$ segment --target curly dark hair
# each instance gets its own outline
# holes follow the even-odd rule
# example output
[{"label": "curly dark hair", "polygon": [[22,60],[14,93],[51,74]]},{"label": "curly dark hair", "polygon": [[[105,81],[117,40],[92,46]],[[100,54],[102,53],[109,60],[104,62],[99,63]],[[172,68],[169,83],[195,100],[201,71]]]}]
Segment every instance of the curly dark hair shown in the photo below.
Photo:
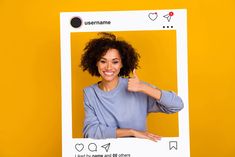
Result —
[{"label": "curly dark hair", "polygon": [[128,77],[131,72],[139,67],[138,63],[139,61],[140,56],[132,46],[128,43],[126,41],[117,39],[115,35],[111,33],[104,32],[100,33],[97,34],[102,36],[98,38],[92,39],[88,42],[83,50],[84,52],[81,58],[81,62],[80,66],[84,72],[85,71],[87,70],[92,76],[100,76],[98,69],[96,65],[97,63],[101,58],[101,57],[105,55],[109,49],[114,49],[118,50],[119,53],[121,58],[122,64],[123,65],[121,69],[120,70],[119,76],[126,77]]}]

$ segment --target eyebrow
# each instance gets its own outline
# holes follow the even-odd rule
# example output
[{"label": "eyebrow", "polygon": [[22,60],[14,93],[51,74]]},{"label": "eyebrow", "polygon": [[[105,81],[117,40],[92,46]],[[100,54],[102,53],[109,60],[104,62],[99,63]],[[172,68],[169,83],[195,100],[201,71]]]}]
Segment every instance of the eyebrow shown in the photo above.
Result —
[{"label": "eyebrow", "polygon": [[[111,60],[121,60],[118,58],[114,58]],[[102,57],[100,60],[102,59],[107,60],[107,59]]]}]

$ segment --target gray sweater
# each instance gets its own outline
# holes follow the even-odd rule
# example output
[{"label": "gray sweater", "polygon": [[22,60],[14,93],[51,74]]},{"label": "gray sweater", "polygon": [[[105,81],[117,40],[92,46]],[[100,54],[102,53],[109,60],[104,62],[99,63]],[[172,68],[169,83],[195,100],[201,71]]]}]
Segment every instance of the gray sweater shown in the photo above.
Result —
[{"label": "gray sweater", "polygon": [[173,92],[161,90],[162,94],[160,100],[157,100],[143,93],[139,92],[131,92],[127,90],[128,80],[120,77],[119,82],[116,88],[108,92],[106,92],[100,89],[97,83],[84,89],[85,118],[83,132],[85,138],[94,138],[98,139],[111,138],[116,138],[116,128],[129,128],[141,131],[146,131],[146,117],[148,113],[152,112],[156,112],[173,113],[177,112],[183,108],[183,104],[182,99]]}]

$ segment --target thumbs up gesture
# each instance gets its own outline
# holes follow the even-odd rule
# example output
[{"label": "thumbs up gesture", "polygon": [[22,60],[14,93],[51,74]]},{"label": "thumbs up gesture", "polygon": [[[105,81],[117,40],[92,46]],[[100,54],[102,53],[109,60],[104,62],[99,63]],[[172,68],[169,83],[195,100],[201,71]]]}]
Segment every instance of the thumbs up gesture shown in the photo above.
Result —
[{"label": "thumbs up gesture", "polygon": [[141,91],[141,86],[142,84],[137,75],[136,70],[135,68],[133,71],[133,77],[131,78],[129,78],[128,83],[128,91],[137,92]]}]

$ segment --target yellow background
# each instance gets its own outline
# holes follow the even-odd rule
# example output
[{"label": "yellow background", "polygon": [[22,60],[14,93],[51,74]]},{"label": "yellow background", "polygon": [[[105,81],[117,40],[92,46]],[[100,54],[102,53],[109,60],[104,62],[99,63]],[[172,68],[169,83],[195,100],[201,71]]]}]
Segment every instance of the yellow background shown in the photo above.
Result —
[{"label": "yellow background", "polygon": [[205,157],[211,156],[216,157],[231,157],[235,156],[235,129],[234,125],[235,119],[234,113],[235,108],[235,104],[233,100],[235,87],[235,46],[234,42],[235,30],[235,0],[214,1],[210,0],[206,1],[202,0],[188,1],[184,0],[172,1],[149,0],[147,1],[136,1],[92,0],[88,1],[74,0],[48,1],[44,0],[38,1],[12,1],[0,0],[0,40],[1,44],[0,49],[0,88],[1,94],[0,105],[0,157],[14,157],[18,156],[27,157],[57,157],[61,156],[61,131],[60,66],[59,12],[64,11],[91,11],[126,10],[145,10],[185,8],[188,10],[188,50],[189,72],[189,96],[191,156],[196,157],[200,156]]},{"label": "yellow background", "polygon": [[[144,81],[154,85],[161,89],[165,89],[170,90],[177,92],[176,55],[176,31],[131,31],[125,32],[113,32],[116,36],[122,40],[125,40],[131,44],[141,56],[140,61],[140,67],[137,71],[137,74],[140,79]],[[71,47],[72,69],[72,89],[73,123],[73,137],[82,137],[82,129],[83,127],[84,115],[83,94],[82,89],[87,86],[94,84],[100,80],[100,78],[91,78],[88,72],[83,72],[80,66],[79,68],[81,55],[84,47],[87,42],[92,39],[98,37],[96,33],[72,33],[71,40]],[[148,131],[164,137],[173,137],[178,136],[178,118],[177,114],[164,114],[149,114],[148,119]]]}]

